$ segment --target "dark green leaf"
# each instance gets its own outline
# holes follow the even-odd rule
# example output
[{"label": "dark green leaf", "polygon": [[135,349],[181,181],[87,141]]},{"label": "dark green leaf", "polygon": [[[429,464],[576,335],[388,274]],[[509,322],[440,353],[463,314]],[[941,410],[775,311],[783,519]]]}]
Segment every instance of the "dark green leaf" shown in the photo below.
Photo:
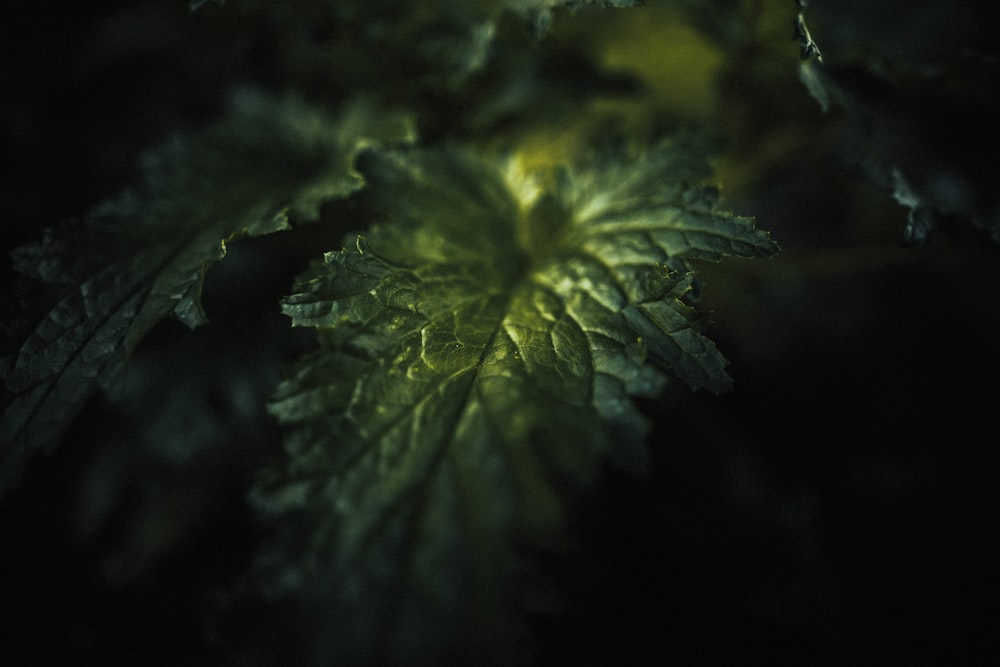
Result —
[{"label": "dark green leaf", "polygon": [[366,171],[384,218],[351,248],[329,253],[304,276],[283,306],[296,325],[317,327],[321,348],[292,369],[270,406],[280,421],[297,425],[287,441],[291,459],[287,471],[256,491],[260,507],[282,516],[278,540],[261,558],[272,592],[333,596],[335,613],[321,638],[348,654],[397,658],[481,650],[509,659],[519,611],[532,591],[522,546],[541,551],[567,543],[566,515],[608,460],[637,471],[644,466],[643,423],[629,396],[655,396],[670,371],[692,386],[722,392],[729,384],[722,357],[701,331],[705,321],[688,305],[693,277],[687,260],[775,254],[777,246],[749,220],[716,209],[718,190],[692,183],[709,174],[700,141],[684,134],[648,150],[598,151],[576,168],[527,171],[517,160],[493,161],[457,149],[377,156]]},{"label": "dark green leaf", "polygon": [[64,427],[95,388],[109,386],[117,379],[130,352],[152,326],[171,314],[193,328],[206,320],[200,302],[201,281],[209,265],[225,256],[227,242],[241,236],[258,236],[289,228],[289,219],[308,220],[317,217],[320,202],[352,193],[364,182],[353,166],[357,152],[378,141],[410,140],[413,131],[405,118],[381,114],[360,101],[335,119],[294,99],[276,102],[247,91],[234,95],[228,117],[202,133],[174,140],[147,156],[143,185],[98,207],[84,218],[48,233],[42,242],[17,249],[13,254],[14,267],[50,297],[42,309],[34,300],[35,313],[17,315],[6,328],[0,362],[4,383],[0,391],[0,494],[12,487],[33,450],[52,447]]}]

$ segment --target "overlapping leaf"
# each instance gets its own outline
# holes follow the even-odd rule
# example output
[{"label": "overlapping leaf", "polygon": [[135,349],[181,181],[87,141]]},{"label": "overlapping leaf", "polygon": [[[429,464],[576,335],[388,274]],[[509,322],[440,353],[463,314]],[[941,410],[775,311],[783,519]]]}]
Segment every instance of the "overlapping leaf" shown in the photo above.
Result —
[{"label": "overlapping leaf", "polygon": [[413,131],[404,117],[374,113],[367,104],[357,103],[337,119],[293,99],[275,102],[250,91],[235,94],[229,116],[199,135],[177,139],[148,155],[142,186],[98,207],[83,219],[48,233],[43,241],[14,251],[14,268],[35,282],[24,301],[32,307],[15,312],[6,328],[0,359],[3,383],[0,394],[0,494],[15,482],[32,451],[51,446],[86,398],[98,387],[107,387],[117,377],[129,352],[155,323],[171,314],[193,327],[206,320],[199,301],[202,279],[207,267],[224,256],[227,241],[240,236],[257,236],[289,228],[289,217],[305,220],[316,217],[321,200],[349,195],[364,183],[353,167],[358,151],[379,140],[407,140]]},{"label": "overlapping leaf", "polygon": [[428,654],[466,656],[477,648],[503,657],[517,631],[517,613],[532,590],[521,547],[541,550],[562,545],[573,496],[589,487],[605,460],[640,470],[644,462],[643,421],[629,397],[656,394],[669,371],[694,387],[719,392],[729,384],[723,357],[702,333],[703,319],[685,303],[693,294],[688,260],[774,255],[777,246],[749,220],[717,210],[718,190],[694,184],[709,173],[700,140],[683,134],[648,151],[600,150],[576,168],[527,173],[516,160],[501,164],[455,149],[376,157],[366,172],[385,218],[352,248],[329,253],[304,276],[283,306],[296,325],[317,327],[321,348],[292,369],[271,403],[274,414],[295,427],[288,441],[289,469],[258,490],[258,504],[282,517],[275,547],[260,558],[273,591],[333,596],[335,609],[318,641],[345,654],[387,658]]}]

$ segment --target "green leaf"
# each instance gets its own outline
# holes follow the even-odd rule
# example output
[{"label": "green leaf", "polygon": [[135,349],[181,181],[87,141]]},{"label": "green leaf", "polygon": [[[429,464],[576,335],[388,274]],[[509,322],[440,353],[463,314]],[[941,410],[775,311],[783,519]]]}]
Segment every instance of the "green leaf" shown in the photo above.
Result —
[{"label": "green leaf", "polygon": [[33,450],[50,448],[93,390],[108,387],[119,377],[129,353],[152,326],[170,314],[192,327],[206,322],[199,295],[207,266],[225,256],[227,242],[241,236],[258,236],[289,228],[289,219],[308,220],[316,217],[322,200],[350,195],[364,184],[353,163],[359,151],[376,142],[409,140],[413,132],[406,118],[379,113],[364,101],[354,104],[338,120],[295,99],[274,101],[245,90],[234,95],[227,117],[201,133],[175,139],[146,156],[143,185],[96,208],[83,219],[48,232],[43,241],[13,251],[14,268],[34,281],[34,291],[48,293],[43,308],[38,299],[24,298],[36,311],[16,314],[5,328],[0,364],[4,381],[0,394],[0,495],[15,483]]},{"label": "green leaf", "polygon": [[645,464],[644,423],[629,397],[656,395],[670,371],[695,388],[723,391],[729,384],[722,357],[701,331],[706,321],[685,303],[694,293],[688,260],[773,255],[778,247],[749,220],[716,209],[718,190],[693,183],[709,174],[702,143],[695,135],[680,135],[649,150],[600,150],[574,168],[525,170],[520,160],[494,161],[456,148],[407,154],[376,154],[365,171],[383,219],[351,248],[326,254],[299,282],[283,308],[297,326],[317,327],[321,348],[289,371],[270,407],[279,420],[296,426],[288,438],[289,468],[256,490],[258,505],[281,518],[273,546],[259,560],[272,594],[332,595],[334,611],[321,640],[352,656],[470,655],[466,650],[509,659],[521,609],[534,592],[526,551],[560,549],[569,542],[566,520],[574,499],[591,487],[606,460],[640,472]]}]

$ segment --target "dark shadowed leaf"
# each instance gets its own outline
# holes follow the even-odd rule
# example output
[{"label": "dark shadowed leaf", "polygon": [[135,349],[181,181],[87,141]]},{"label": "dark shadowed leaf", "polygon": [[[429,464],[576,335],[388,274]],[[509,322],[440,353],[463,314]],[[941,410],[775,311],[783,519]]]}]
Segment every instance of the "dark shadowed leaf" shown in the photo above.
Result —
[{"label": "dark shadowed leaf", "polygon": [[258,236],[289,228],[289,220],[315,219],[321,201],[348,195],[362,186],[363,180],[353,167],[357,153],[374,142],[411,140],[413,130],[405,117],[377,113],[364,101],[351,106],[338,118],[294,99],[275,101],[245,90],[234,95],[228,116],[206,131],[174,140],[147,155],[142,186],[102,204],[82,219],[48,232],[42,241],[13,251],[13,267],[28,279],[20,300],[31,307],[17,308],[4,326],[0,363],[3,380],[0,395],[0,494],[12,487],[35,449],[50,449],[85,400],[97,388],[110,386],[119,376],[129,353],[154,324],[171,314],[193,328],[206,320],[199,299],[206,268],[225,255],[227,243],[241,236]]}]

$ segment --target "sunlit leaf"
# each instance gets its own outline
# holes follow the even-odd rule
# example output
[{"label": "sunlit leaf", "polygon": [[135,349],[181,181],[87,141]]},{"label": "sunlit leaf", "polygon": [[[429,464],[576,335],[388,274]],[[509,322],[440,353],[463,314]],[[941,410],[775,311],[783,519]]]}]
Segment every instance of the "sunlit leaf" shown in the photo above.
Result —
[{"label": "sunlit leaf", "polygon": [[575,498],[591,486],[607,460],[635,471],[644,469],[644,422],[629,396],[655,396],[669,375],[718,393],[729,385],[724,359],[701,331],[706,321],[687,303],[695,297],[689,260],[772,255],[778,248],[749,221],[717,209],[718,190],[694,183],[709,174],[701,143],[694,135],[681,135],[646,151],[622,148],[596,151],[576,167],[526,171],[518,159],[494,160],[454,148],[408,154],[376,154],[365,171],[384,220],[348,249],[329,253],[302,277],[283,307],[298,326],[317,327],[321,348],[290,370],[270,406],[277,418],[295,427],[288,440],[289,468],[256,492],[259,506],[282,517],[273,548],[260,557],[271,592],[332,597],[332,615],[323,621],[320,641],[348,655],[396,658],[423,655],[517,654],[518,613],[532,593],[528,552],[563,546],[568,538],[566,519]]}]

